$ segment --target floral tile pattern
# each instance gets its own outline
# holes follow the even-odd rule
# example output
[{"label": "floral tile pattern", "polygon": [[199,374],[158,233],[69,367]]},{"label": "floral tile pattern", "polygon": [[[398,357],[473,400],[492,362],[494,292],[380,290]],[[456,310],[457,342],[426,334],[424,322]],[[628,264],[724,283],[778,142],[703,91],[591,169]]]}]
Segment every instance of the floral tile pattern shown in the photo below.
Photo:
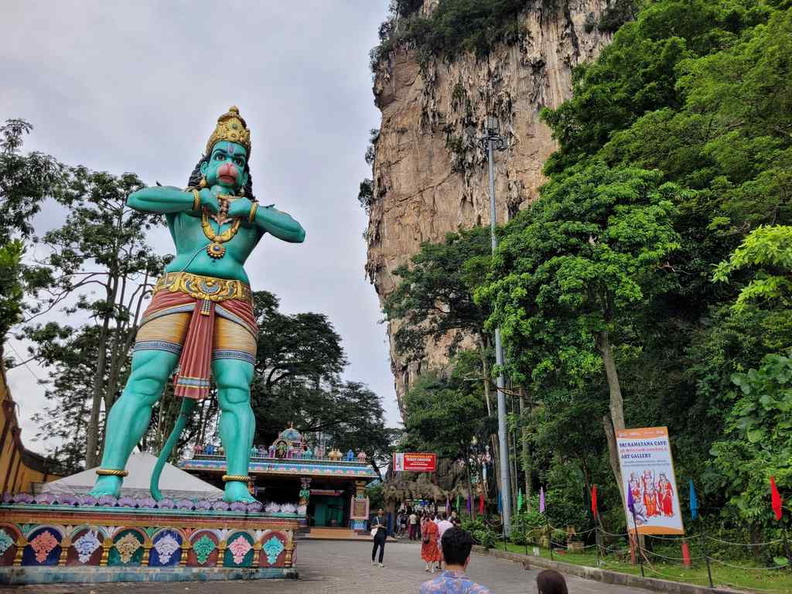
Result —
[{"label": "floral tile pattern", "polygon": [[96,531],[88,531],[75,541],[73,545],[78,554],[78,558],[81,563],[87,563],[95,551],[101,546],[101,542],[98,537]]},{"label": "floral tile pattern", "polygon": [[275,564],[279,555],[283,552],[284,546],[281,540],[277,536],[273,536],[263,545],[262,549],[267,556],[267,560],[270,565]]},{"label": "floral tile pattern", "polygon": [[45,530],[38,535],[29,543],[35,554],[36,561],[39,563],[43,563],[55,547],[59,545],[59,541],[49,530]]},{"label": "floral tile pattern", "polygon": [[176,538],[172,534],[167,533],[156,541],[153,546],[157,553],[162,564],[167,564],[170,562],[171,558],[176,551],[182,549]]},{"label": "floral tile pattern", "polygon": [[239,535],[233,542],[229,544],[228,548],[232,554],[234,563],[238,565],[242,563],[245,557],[252,547],[248,540],[243,537],[245,536]]},{"label": "floral tile pattern", "polygon": [[202,535],[193,545],[193,549],[195,553],[197,561],[202,565],[206,562],[213,551],[217,548],[212,539],[205,535]]}]

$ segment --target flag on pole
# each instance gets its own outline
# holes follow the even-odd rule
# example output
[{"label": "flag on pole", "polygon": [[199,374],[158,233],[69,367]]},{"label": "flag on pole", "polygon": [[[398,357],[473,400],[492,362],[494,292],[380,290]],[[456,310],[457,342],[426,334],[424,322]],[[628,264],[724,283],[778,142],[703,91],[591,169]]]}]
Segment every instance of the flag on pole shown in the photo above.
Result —
[{"label": "flag on pole", "polygon": [[541,514],[545,512],[546,505],[545,502],[545,494],[542,486],[540,486],[539,510]]},{"label": "flag on pole", "polygon": [[458,492],[456,499],[456,509],[460,514],[461,512],[461,496]]},{"label": "flag on pole", "polygon": [[771,504],[775,517],[775,519],[780,521],[782,519],[783,511],[782,505],[783,501],[777,488],[775,481],[774,476],[770,476],[771,494]]},{"label": "flag on pole", "polygon": [[503,512],[502,499],[500,491],[498,492],[497,503],[497,510],[499,514],[502,514]]},{"label": "flag on pole", "polygon": [[467,500],[467,509],[468,513],[472,513],[472,507],[471,496],[469,492],[468,491]]},{"label": "flag on pole", "polygon": [[631,513],[631,514],[635,515],[635,501],[633,495],[632,490],[628,485],[627,492],[627,505],[628,509]]},{"label": "flag on pole", "polygon": [[690,478],[689,485],[689,503],[692,520],[698,518],[698,511],[699,505],[693,481]]},{"label": "flag on pole", "polygon": [[591,489],[591,508],[594,518],[596,519],[598,515],[597,494],[597,488],[594,484]]},{"label": "flag on pole", "polygon": [[479,512],[480,514],[484,514],[485,510],[485,501],[483,493],[479,493]]},{"label": "flag on pole", "polygon": [[517,506],[517,511],[520,512],[523,505],[523,494],[521,488],[519,491],[518,489]]}]

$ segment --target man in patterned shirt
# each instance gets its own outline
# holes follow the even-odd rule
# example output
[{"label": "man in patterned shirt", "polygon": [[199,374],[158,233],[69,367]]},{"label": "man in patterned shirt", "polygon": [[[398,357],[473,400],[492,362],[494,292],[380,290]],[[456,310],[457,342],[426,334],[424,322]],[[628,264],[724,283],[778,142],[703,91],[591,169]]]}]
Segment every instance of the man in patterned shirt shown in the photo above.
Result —
[{"label": "man in patterned shirt", "polygon": [[420,594],[492,594],[489,589],[474,582],[467,577],[464,572],[468,564],[473,542],[471,535],[457,526],[446,530],[441,540],[442,548],[442,555],[446,568],[437,578],[423,583],[420,587]]}]

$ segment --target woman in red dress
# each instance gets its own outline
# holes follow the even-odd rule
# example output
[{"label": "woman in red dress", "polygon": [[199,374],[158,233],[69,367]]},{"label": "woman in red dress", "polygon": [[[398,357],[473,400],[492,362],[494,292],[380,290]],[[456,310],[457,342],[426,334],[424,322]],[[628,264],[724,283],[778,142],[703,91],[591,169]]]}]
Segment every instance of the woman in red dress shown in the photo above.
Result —
[{"label": "woman in red dress", "polygon": [[425,571],[435,573],[435,564],[439,564],[441,559],[438,544],[438,537],[439,533],[437,525],[431,515],[427,515],[426,519],[422,527],[422,538],[421,557],[426,563],[426,567]]}]

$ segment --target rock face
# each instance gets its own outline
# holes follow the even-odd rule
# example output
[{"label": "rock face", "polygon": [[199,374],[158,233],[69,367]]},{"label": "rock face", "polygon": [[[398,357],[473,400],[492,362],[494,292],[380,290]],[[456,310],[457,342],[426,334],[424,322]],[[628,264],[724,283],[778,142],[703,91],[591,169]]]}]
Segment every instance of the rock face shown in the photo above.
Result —
[{"label": "rock face", "polygon": [[[554,2],[535,0],[521,16],[524,33],[518,43],[496,47],[484,60],[468,54],[449,60],[435,59],[420,65],[414,50],[399,48],[379,63],[375,73],[374,96],[383,116],[373,162],[373,199],[366,236],[368,245],[367,274],[382,301],[392,292],[399,280],[392,272],[418,251],[422,242],[440,242],[447,232],[490,223],[486,157],[475,140],[482,134],[486,114],[497,114],[508,147],[496,155],[497,222],[504,223],[523,206],[535,199],[544,180],[541,172],[544,161],[556,148],[549,128],[538,119],[541,108],[558,106],[571,95],[573,66],[594,59],[610,38],[593,27],[608,4],[606,0],[558,0]],[[446,361],[444,344],[427,344],[426,360],[409,364],[395,352],[391,338],[391,360],[399,402],[422,368],[443,366]],[[431,11],[438,1],[424,0],[423,12]],[[392,337],[399,320],[390,321],[389,333]]]}]

